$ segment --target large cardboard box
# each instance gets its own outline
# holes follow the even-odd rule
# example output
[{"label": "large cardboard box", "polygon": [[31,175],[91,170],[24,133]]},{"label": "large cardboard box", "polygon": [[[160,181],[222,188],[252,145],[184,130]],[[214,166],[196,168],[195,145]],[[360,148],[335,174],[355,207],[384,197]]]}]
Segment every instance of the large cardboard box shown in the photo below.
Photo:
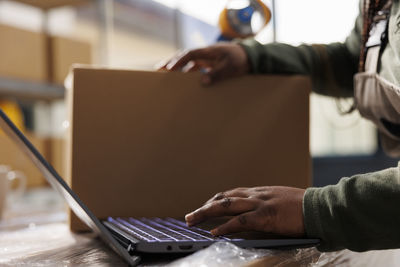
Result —
[{"label": "large cardboard box", "polygon": [[[17,170],[21,171],[26,175],[27,179],[27,187],[35,187],[48,185],[44,178],[42,174],[39,170],[33,163],[17,145],[4,133],[0,130],[0,145],[1,149],[0,158],[0,165],[6,165],[10,166],[13,170]],[[46,159],[50,161],[49,155],[50,149],[50,144],[49,139],[37,136],[31,133],[24,133],[30,141]]]},{"label": "large cardboard box", "polygon": [[[301,76],[248,76],[224,81],[209,87],[201,87],[199,73],[181,73],[151,72],[81,68],[73,70],[73,86],[68,93],[70,109],[70,134],[68,144],[68,180],[72,188],[97,217],[102,218],[109,216],[169,216],[180,217],[198,207],[217,192],[241,186],[280,185],[306,187],[311,185],[309,145],[309,94],[311,86],[309,79]],[[70,227],[75,231],[86,229],[73,214]]]},{"label": "large cardboard box", "polygon": [[53,82],[57,84],[63,84],[65,79],[69,72],[72,65],[77,63],[84,64],[92,64],[92,53],[91,44],[87,42],[82,41],[64,37],[56,36],[48,36],[49,66],[49,81]]},{"label": "large cardboard box", "polygon": [[1,24],[0,25],[0,76],[35,81],[45,81],[47,77],[47,62],[46,39],[43,34],[29,31]]},{"label": "large cardboard box", "polygon": [[[0,130],[0,145],[1,149],[0,158],[0,165],[8,165],[14,170],[22,171],[27,177],[27,187],[38,187],[49,186],[43,175],[39,170],[11,139],[2,132]],[[28,139],[38,150],[62,177],[66,177],[66,167],[65,138],[57,138],[41,137],[29,132],[25,134]]]},{"label": "large cardboard box", "polygon": [[59,137],[51,137],[48,141],[50,145],[48,153],[49,153],[49,157],[48,157],[51,164],[54,168],[62,177],[66,177],[66,163],[67,165],[66,159],[67,155],[66,154],[66,143],[65,138]]},{"label": "large cardboard box", "polygon": [[92,63],[92,49],[90,43],[75,39],[57,36],[51,36],[41,33],[33,32],[2,24],[0,24],[0,59],[0,76],[30,81],[47,82],[51,82],[59,84],[63,84],[72,64],[79,63],[84,64],[88,64]]}]

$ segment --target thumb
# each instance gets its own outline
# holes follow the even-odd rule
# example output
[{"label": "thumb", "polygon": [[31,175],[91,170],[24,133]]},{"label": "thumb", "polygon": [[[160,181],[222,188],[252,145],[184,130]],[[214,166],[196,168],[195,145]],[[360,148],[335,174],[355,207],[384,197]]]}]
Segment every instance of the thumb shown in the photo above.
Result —
[{"label": "thumb", "polygon": [[208,71],[204,73],[201,79],[201,83],[204,85],[209,85],[221,80],[228,78],[230,75],[228,63],[227,65],[225,61],[221,61],[223,62],[220,62]]}]

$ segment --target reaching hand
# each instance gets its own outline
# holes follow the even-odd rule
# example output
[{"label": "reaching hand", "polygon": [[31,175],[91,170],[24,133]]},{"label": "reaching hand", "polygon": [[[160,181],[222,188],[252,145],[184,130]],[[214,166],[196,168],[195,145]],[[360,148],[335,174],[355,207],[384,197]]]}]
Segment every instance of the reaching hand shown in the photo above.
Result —
[{"label": "reaching hand", "polygon": [[200,70],[204,73],[203,74],[201,81],[205,86],[219,80],[225,79],[230,77],[242,75],[248,73],[250,70],[250,65],[245,51],[240,45],[231,43],[220,43],[215,45],[204,48],[189,51],[172,58],[163,65],[159,70],[166,70],[173,71],[180,70],[186,72]]},{"label": "reaching hand", "polygon": [[234,216],[229,221],[212,230],[211,233],[216,236],[245,231],[259,231],[279,234],[291,236],[302,236],[305,232],[304,227],[302,202],[305,191],[304,189],[276,186],[266,187],[242,188],[238,188],[225,192],[219,193],[205,203],[202,207],[187,215],[185,218],[188,225],[192,226],[206,220],[214,217],[227,216]]}]

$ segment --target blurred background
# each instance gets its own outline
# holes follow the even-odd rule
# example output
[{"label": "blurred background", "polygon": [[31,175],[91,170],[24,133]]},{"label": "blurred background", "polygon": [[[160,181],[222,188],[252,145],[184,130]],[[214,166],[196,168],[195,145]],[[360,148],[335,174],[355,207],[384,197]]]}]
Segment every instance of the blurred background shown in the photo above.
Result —
[{"label": "blurred background", "polygon": [[[154,69],[155,64],[167,59],[179,51],[214,44],[220,34],[218,23],[219,16],[228,0],[17,0],[1,0],[0,7],[0,106],[7,111],[42,151],[60,173],[64,173],[63,158],[63,135],[67,127],[64,82],[73,63],[92,64],[115,68]],[[384,156],[380,147],[376,130],[372,124],[360,118],[357,111],[345,116],[339,114],[336,100],[312,94],[311,100],[311,153],[313,157],[314,186],[335,183],[343,176],[396,165],[395,161]],[[326,43],[344,40],[353,27],[358,11],[358,0],[265,0],[264,2],[272,12],[272,18],[265,28],[257,34],[256,39],[264,43],[277,41],[297,45],[303,43]],[[17,156],[13,156],[12,147],[6,141],[4,136],[0,134],[1,161],[30,173],[37,173],[33,169],[29,170]],[[30,186],[36,186],[44,184],[38,172],[36,177],[30,179]],[[342,106],[350,106],[352,101],[340,100]]]}]

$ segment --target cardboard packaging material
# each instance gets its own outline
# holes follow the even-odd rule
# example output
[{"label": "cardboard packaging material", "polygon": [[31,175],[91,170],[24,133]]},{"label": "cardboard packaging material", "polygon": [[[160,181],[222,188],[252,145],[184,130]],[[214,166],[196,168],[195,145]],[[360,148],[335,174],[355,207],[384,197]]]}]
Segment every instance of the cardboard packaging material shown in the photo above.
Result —
[{"label": "cardboard packaging material", "polygon": [[[33,187],[44,186],[48,184],[39,170],[11,139],[2,132],[0,132],[0,145],[1,149],[0,158],[0,165],[6,165],[10,166],[13,170],[17,170],[22,171],[26,175],[27,179],[27,187]],[[50,146],[49,139],[40,137],[30,133],[25,133],[27,137],[45,158],[49,160],[49,152]]]},{"label": "cardboard packaging material", "polygon": [[65,79],[69,72],[72,65],[77,63],[84,64],[92,64],[92,51],[90,43],[68,38],[56,36],[49,36],[48,39],[49,61],[49,65],[48,69],[49,73],[49,80],[57,84],[63,84]]},{"label": "cardboard packaging material", "polygon": [[1,38],[0,47],[0,76],[3,76],[7,77],[33,81],[45,81],[47,77],[47,53],[45,47],[46,40],[44,35],[40,33],[32,32],[1,24],[0,25],[0,40]]},{"label": "cardboard packaging material", "polygon": [[[102,218],[109,216],[165,216],[180,217],[197,208],[216,193],[234,188],[267,185],[285,185],[305,188],[311,185],[311,165],[309,149],[309,95],[311,84],[308,78],[300,76],[247,76],[224,81],[209,87],[201,87],[199,73],[176,73],[77,68],[73,70],[73,88],[68,90],[70,121],[68,145],[68,181],[72,188],[97,217]],[[73,214],[70,220],[72,230],[78,231],[86,229]]]},{"label": "cardboard packaging material", "polygon": [[59,84],[63,84],[72,64],[76,63],[87,64],[92,63],[92,49],[90,43],[68,38],[56,36],[49,36],[45,34],[25,30],[2,24],[0,24],[0,59],[0,76],[30,81],[43,82],[51,82]]},{"label": "cardboard packaging material", "polygon": [[65,138],[57,137],[53,137],[49,139],[50,146],[49,153],[50,153],[49,158],[51,164],[54,168],[62,177],[66,177],[66,145]]}]

